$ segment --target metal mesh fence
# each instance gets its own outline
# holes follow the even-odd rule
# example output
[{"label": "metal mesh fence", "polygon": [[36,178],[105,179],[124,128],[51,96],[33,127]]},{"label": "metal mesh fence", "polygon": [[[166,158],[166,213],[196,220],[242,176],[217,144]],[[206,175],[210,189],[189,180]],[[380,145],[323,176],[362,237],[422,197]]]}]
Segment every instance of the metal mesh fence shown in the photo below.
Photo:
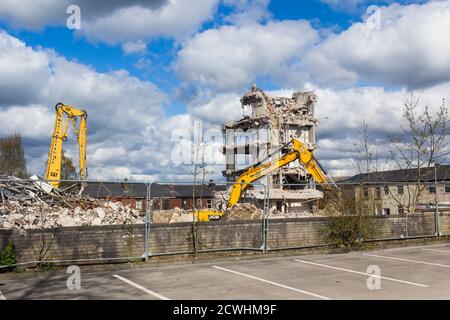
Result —
[{"label": "metal mesh fence", "polygon": [[[450,234],[450,188],[443,184],[423,183],[339,183],[331,185],[297,184],[273,185],[269,188],[257,183],[249,185],[236,206],[227,210],[227,200],[233,183],[219,183],[196,184],[181,182],[88,181],[62,181],[59,189],[48,189],[43,181],[27,179],[6,178],[0,180],[0,251],[12,240],[15,246],[17,265],[33,265],[47,263],[83,263],[125,260],[146,260],[154,256],[227,251],[268,251],[323,246],[329,246],[330,240],[327,235],[341,217],[357,217],[354,227],[358,241],[368,241],[434,237]],[[200,221],[200,212],[222,213],[220,220]]]},{"label": "metal mesh fence", "polygon": [[[149,198],[152,202],[147,232],[149,241],[147,256],[222,251],[251,250],[261,251],[264,247],[264,206],[266,198],[266,187],[261,184],[251,184],[246,187],[246,191],[236,206],[232,208],[227,208],[227,196],[233,183],[203,184],[192,185],[181,182],[154,182],[149,185]],[[221,216],[220,220],[200,221],[198,214],[203,211],[209,211],[213,217],[218,212]],[[162,197],[163,194],[170,198]]]}]

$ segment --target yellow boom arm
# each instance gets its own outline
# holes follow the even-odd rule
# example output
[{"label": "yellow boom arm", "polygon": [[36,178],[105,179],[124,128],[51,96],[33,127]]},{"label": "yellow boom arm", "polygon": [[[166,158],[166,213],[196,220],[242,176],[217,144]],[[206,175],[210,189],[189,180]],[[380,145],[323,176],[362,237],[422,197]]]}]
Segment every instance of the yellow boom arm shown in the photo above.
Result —
[{"label": "yellow boom arm", "polygon": [[332,180],[327,175],[321,167],[310,151],[306,148],[304,144],[292,137],[290,144],[292,145],[292,149],[282,157],[276,160],[260,165],[256,165],[250,168],[240,176],[238,178],[233,185],[227,205],[227,209],[231,208],[236,205],[245,190],[249,184],[270,173],[277,169],[286,165],[298,159],[299,161],[313,177],[317,183],[324,183],[328,182],[332,183]]},{"label": "yellow boom arm", "polygon": [[[84,180],[87,176],[86,157],[86,123],[87,115],[86,111],[77,109],[70,106],[59,103],[55,105],[56,113],[56,117],[49,151],[45,178],[54,188],[58,188],[60,183],[61,175],[62,153],[62,149],[63,141],[67,140],[67,131],[70,119],[74,127],[79,147],[79,167],[80,179]],[[78,117],[80,119],[78,128]]]}]

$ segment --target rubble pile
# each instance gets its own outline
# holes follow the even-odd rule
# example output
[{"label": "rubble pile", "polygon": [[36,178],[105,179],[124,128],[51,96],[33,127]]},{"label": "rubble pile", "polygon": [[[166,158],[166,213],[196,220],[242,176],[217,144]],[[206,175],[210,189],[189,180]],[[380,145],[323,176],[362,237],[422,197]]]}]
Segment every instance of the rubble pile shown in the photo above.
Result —
[{"label": "rubble pile", "polygon": [[153,223],[164,223],[185,222],[192,222],[193,220],[193,216],[192,211],[189,211],[178,208],[174,208],[176,209],[168,210],[157,210],[153,212]]},{"label": "rubble pile", "polygon": [[66,227],[75,226],[116,224],[133,223],[144,223],[144,217],[139,216],[139,211],[123,205],[118,202],[106,201],[102,201],[86,196],[81,196],[73,194],[60,192],[47,186],[44,182],[24,180],[12,177],[8,177],[9,181],[5,182],[0,181],[0,229],[15,229],[19,230],[30,229],[42,229],[62,226]]},{"label": "rubble pile", "polygon": [[263,211],[262,210],[251,203],[238,203],[232,208],[228,210],[225,214],[223,219],[226,220],[245,220],[262,219],[263,215]]}]

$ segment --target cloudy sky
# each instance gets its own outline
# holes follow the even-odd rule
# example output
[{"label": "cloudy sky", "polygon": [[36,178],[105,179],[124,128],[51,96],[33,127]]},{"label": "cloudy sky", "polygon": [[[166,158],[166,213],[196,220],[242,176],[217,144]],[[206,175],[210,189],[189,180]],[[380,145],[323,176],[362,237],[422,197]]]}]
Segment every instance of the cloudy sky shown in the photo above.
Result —
[{"label": "cloudy sky", "polygon": [[[107,1],[67,0],[1,0],[0,5],[0,136],[18,132],[24,137],[28,168],[31,173],[43,173],[53,122],[55,104],[59,101],[88,110],[88,158],[90,179],[146,179],[156,181],[175,181],[192,179],[192,166],[177,165],[170,159],[180,131],[192,133],[195,120],[202,120],[203,130],[218,130],[223,122],[242,117],[238,98],[255,83],[264,90],[288,95],[294,90],[315,90],[318,96],[318,113],[320,122],[318,130],[319,158],[334,176],[353,173],[354,144],[364,121],[368,122],[370,133],[381,154],[389,149],[388,136],[399,132],[403,100],[413,94],[421,98],[421,104],[436,110],[443,100],[450,98],[450,0],[435,1],[299,0],[272,1],[264,0],[154,0]],[[67,28],[67,20],[73,22],[70,4],[80,7],[80,29]],[[77,155],[73,135],[67,143],[68,154],[76,159]],[[212,166],[210,175],[217,180],[221,177],[222,166]]]}]

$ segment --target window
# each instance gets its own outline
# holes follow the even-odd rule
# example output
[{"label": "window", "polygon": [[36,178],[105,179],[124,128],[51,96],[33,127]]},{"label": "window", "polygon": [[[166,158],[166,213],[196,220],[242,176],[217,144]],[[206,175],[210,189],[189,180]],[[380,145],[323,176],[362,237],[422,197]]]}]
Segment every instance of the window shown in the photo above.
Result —
[{"label": "window", "polygon": [[136,200],[136,209],[138,210],[142,210],[143,208],[143,200]]},{"label": "window", "polygon": [[398,214],[403,215],[405,212],[404,207],[400,205],[398,207]]},{"label": "window", "polygon": [[378,199],[381,198],[381,188],[380,187],[376,187],[376,196]]},{"label": "window", "polygon": [[163,206],[162,210],[170,210],[170,204],[169,199],[163,199]]},{"label": "window", "polygon": [[363,196],[364,198],[368,198],[369,193],[368,192],[368,187],[363,187]]},{"label": "window", "polygon": [[208,209],[212,209],[213,205],[212,207],[212,199],[207,199],[207,207]]},{"label": "window", "polygon": [[388,208],[383,208],[383,215],[390,215],[390,209]]},{"label": "window", "polygon": [[404,193],[404,187],[402,186],[397,186],[397,192],[399,195],[403,195]]},{"label": "window", "polygon": [[450,185],[448,184],[446,184],[445,187],[445,193],[450,193]]},{"label": "window", "polygon": [[433,185],[429,185],[428,187],[428,190],[430,194],[432,193],[436,193],[436,187],[433,183]]},{"label": "window", "polygon": [[282,212],[282,205],[283,205],[282,201],[277,201],[276,204],[276,210],[280,212]]},{"label": "window", "polygon": [[384,193],[385,195],[389,195],[389,186],[384,186]]}]

